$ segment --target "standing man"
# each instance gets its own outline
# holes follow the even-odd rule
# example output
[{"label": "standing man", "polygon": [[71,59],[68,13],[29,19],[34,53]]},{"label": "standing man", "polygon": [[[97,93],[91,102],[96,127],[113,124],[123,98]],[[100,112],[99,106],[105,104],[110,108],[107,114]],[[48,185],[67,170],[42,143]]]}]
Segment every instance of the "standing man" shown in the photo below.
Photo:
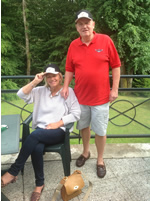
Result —
[{"label": "standing man", "polygon": [[[64,86],[61,94],[67,99],[68,93],[68,87],[73,77],[74,72],[75,74],[75,86],[74,90],[80,104],[81,110],[81,116],[79,121],[77,127],[81,132],[83,144],[83,152],[77,160],[76,162],[76,166],[80,167],[84,165],[86,160],[90,158],[89,144],[91,135],[90,130],[90,123],[92,129],[95,133],[95,142],[97,150],[97,162],[96,166],[97,172],[98,177],[103,178],[106,173],[106,168],[104,163],[103,158],[104,149],[106,141],[106,131],[108,123],[109,117],[109,103],[115,100],[118,96],[118,91],[120,76],[120,69],[121,63],[116,49],[113,42],[109,36],[103,34],[99,34],[94,32],[95,23],[92,16],[90,12],[86,10],[80,10],[76,16],[75,25],[80,37],[76,39],[70,44],[67,55],[65,77]],[[110,92],[109,73],[109,67],[113,68],[112,69],[112,73],[113,81],[112,89]]]}]

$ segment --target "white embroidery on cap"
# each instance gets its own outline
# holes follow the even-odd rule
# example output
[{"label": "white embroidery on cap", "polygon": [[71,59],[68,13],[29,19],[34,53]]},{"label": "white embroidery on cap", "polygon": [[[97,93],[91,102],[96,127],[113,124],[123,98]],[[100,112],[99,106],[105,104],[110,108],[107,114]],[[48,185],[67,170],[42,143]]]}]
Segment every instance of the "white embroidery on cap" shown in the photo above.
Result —
[{"label": "white embroidery on cap", "polygon": [[46,70],[46,72],[55,72],[55,69],[51,67],[48,67]]},{"label": "white embroidery on cap", "polygon": [[89,17],[88,13],[84,12],[81,12],[78,16],[78,18],[85,17]]}]

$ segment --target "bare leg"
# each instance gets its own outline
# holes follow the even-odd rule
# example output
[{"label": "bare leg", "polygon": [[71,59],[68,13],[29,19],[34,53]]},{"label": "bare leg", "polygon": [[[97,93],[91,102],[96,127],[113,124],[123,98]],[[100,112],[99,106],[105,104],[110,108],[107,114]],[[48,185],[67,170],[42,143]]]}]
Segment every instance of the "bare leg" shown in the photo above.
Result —
[{"label": "bare leg", "polygon": [[17,177],[18,176],[14,176],[7,172],[1,177],[2,185],[1,183],[1,187],[3,187],[9,184],[10,183],[12,183],[16,181]]},{"label": "bare leg", "polygon": [[100,165],[104,165],[103,159],[103,155],[106,141],[106,136],[98,136],[96,133],[95,138],[95,142],[97,150],[98,157],[97,160],[97,164]]},{"label": "bare leg", "polygon": [[91,135],[90,131],[90,127],[89,127],[82,129],[81,132],[83,144],[83,155],[84,157],[88,157],[89,153],[89,144]]},{"label": "bare leg", "polygon": [[34,190],[34,192],[36,192],[41,193],[42,189],[43,191],[44,185],[40,186],[36,186]]}]

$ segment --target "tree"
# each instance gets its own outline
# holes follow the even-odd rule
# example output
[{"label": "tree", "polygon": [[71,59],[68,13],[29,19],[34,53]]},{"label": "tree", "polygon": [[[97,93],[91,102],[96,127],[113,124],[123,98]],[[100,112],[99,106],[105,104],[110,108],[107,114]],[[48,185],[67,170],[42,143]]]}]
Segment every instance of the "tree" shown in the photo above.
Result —
[{"label": "tree", "polygon": [[[29,60],[31,63],[31,68],[29,69],[27,74],[35,74],[43,70],[43,68],[46,64],[51,62],[56,63],[60,66],[63,73],[64,73],[65,61],[70,42],[79,36],[76,30],[74,21],[76,12],[81,9],[89,9],[93,15],[96,22],[96,31],[101,33],[108,34],[113,40],[117,48],[122,62],[121,73],[124,74],[142,74],[149,73],[150,65],[150,41],[149,37],[150,33],[150,0],[70,0],[38,0],[34,1],[30,0],[2,0],[2,32],[1,36],[2,42],[1,41],[2,57],[2,75],[9,75],[26,74],[27,66],[30,66],[28,62]],[[120,87],[130,87],[132,83],[132,79],[124,79]],[[29,43],[25,47],[27,37],[30,42],[30,53],[29,50]],[[23,11],[22,2],[26,2],[27,6]],[[23,13],[25,14],[26,19],[23,23]],[[28,48],[27,54],[25,53]],[[26,29],[24,29],[24,23]]]},{"label": "tree", "polygon": [[[150,0],[106,0],[108,1],[103,0],[99,1],[100,0],[90,0],[88,6],[93,14],[96,22],[96,30],[101,33],[108,34],[113,40],[118,50],[122,63],[121,74],[143,74],[149,71],[150,67],[150,41],[149,37],[150,33]],[[121,87],[131,87],[132,83],[132,79],[122,79]]]},{"label": "tree", "polygon": [[[3,75],[27,74],[35,74],[38,72],[43,70],[43,66],[48,63],[51,62],[57,63],[61,68],[62,72],[64,72],[65,60],[69,44],[74,39],[79,36],[75,29],[74,20],[75,12],[88,3],[85,1],[63,0],[39,0],[35,1],[29,0],[21,0],[17,1],[13,0],[2,0],[2,72],[5,71]],[[30,41],[30,47],[29,44],[29,39]],[[9,66],[9,61],[11,65]],[[8,58],[6,61],[6,57]]]},{"label": "tree", "polygon": [[[1,75],[13,75],[24,74],[24,55],[24,48],[23,44],[24,40],[23,33],[23,26],[22,19],[20,18],[22,11],[21,3],[17,1],[13,0],[2,0],[1,5],[2,5],[1,16],[2,14],[1,21]],[[16,80],[2,80],[1,87],[3,89],[15,89],[19,87],[16,85],[20,82]],[[3,99],[4,98],[11,99],[17,96],[10,94],[9,94],[2,94]]]},{"label": "tree", "polygon": [[26,50],[27,64],[27,75],[30,75],[30,70],[31,66],[30,55],[29,40],[28,30],[28,26],[26,14],[27,11],[26,0],[22,0],[23,15],[23,19],[25,32],[25,38],[26,46]]},{"label": "tree", "polygon": [[9,1],[10,0],[2,0],[2,11],[1,16],[2,14],[1,25],[1,71],[2,75],[16,75],[19,73],[21,73],[20,69],[24,66],[24,47],[22,44],[24,40],[24,37],[22,36],[23,30],[22,18],[21,20],[20,18],[21,10],[21,4],[13,0]]},{"label": "tree", "polygon": [[38,71],[43,70],[43,66],[48,63],[53,62],[58,64],[64,73],[65,60],[69,44],[72,40],[78,36],[75,29],[74,20],[74,16],[78,5],[72,1],[52,0],[46,1],[48,0],[38,0],[35,2],[28,0],[28,6],[29,10],[28,17],[30,33],[30,48],[32,65],[31,67],[31,71],[34,75]]}]

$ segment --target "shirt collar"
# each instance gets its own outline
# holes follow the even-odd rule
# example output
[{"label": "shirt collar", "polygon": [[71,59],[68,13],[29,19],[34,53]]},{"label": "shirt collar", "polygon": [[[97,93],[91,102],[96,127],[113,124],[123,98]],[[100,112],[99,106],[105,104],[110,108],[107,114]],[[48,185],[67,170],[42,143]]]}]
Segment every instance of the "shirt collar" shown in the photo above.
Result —
[{"label": "shirt collar", "polygon": [[[96,42],[97,35],[95,31],[93,31],[94,37],[90,43],[91,44]],[[80,39],[78,40],[79,42],[79,46],[85,45],[81,40],[81,36],[77,39]]]},{"label": "shirt collar", "polygon": [[50,88],[49,87],[50,93],[50,97],[52,98],[59,95],[61,90],[62,90],[62,88],[54,95],[56,96],[52,96]]}]

